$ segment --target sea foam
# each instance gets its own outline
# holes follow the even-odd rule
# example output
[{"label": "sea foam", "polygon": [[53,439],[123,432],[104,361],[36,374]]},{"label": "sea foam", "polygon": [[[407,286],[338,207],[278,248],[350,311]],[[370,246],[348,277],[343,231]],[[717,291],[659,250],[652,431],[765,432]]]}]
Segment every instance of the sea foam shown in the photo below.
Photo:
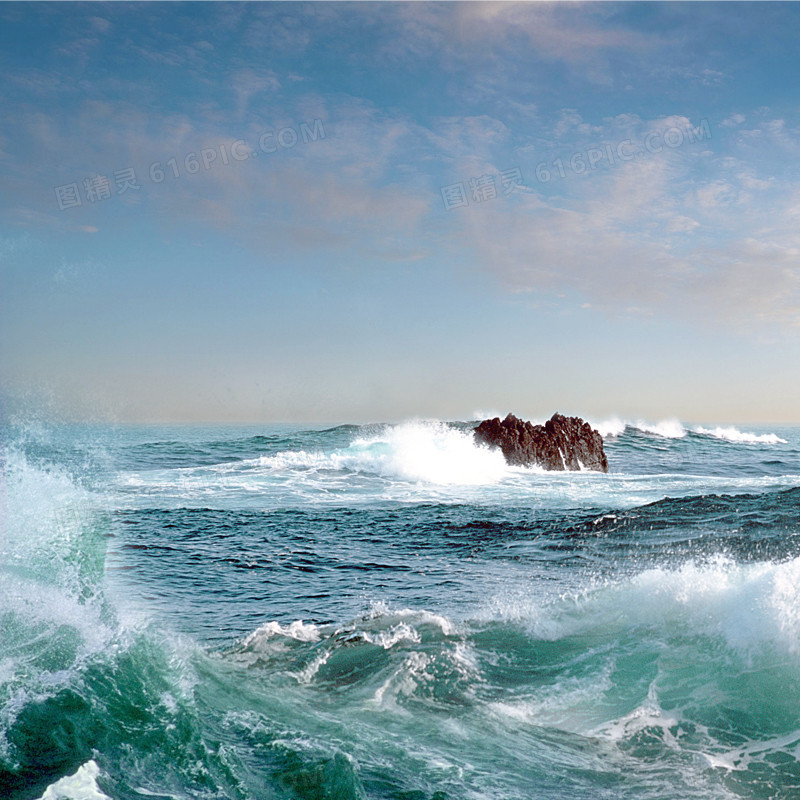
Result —
[{"label": "sea foam", "polygon": [[612,417],[605,420],[590,423],[604,438],[617,437],[621,435],[630,427],[647,434],[669,439],[682,439],[690,432],[698,435],[710,437],[735,443],[754,444],[786,444],[786,440],[773,433],[767,433],[761,434],[744,432],[733,426],[717,426],[710,428],[699,426],[688,428],[677,418],[670,418],[655,422],[651,422],[641,419],[633,421],[624,420],[619,417]]},{"label": "sea foam", "polygon": [[635,575],[593,585],[575,594],[552,598],[498,595],[486,610],[494,620],[517,620],[525,625],[534,637],[550,641],[589,634],[610,636],[644,627],[663,630],[671,635],[680,633],[722,639],[729,648],[745,654],[767,648],[800,657],[800,558],[782,562],[738,563],[724,556],[717,556],[707,562],[688,561],[677,568],[658,567],[644,570]]},{"label": "sea foam", "polygon": [[411,481],[439,484],[474,485],[497,483],[509,472],[501,451],[476,444],[471,432],[465,432],[438,421],[411,421],[395,426],[387,426],[377,433],[357,438],[348,446],[330,453],[299,451],[287,451],[259,459],[259,464],[268,468],[281,469],[296,467],[323,470],[351,470]]},{"label": "sea foam", "polygon": [[653,423],[640,420],[632,424],[640,431],[665,438],[673,439],[682,438],[687,435],[687,430],[677,418],[672,418]]},{"label": "sea foam", "polygon": [[743,432],[734,427],[722,427],[718,426],[712,429],[701,427],[697,427],[693,429],[695,433],[735,443],[760,444],[785,444],[786,440],[781,438],[773,433],[759,434]]},{"label": "sea foam", "polygon": [[49,786],[39,800],[112,800],[98,788],[96,780],[100,773],[100,769],[93,759],[81,766],[73,775],[64,777]]}]

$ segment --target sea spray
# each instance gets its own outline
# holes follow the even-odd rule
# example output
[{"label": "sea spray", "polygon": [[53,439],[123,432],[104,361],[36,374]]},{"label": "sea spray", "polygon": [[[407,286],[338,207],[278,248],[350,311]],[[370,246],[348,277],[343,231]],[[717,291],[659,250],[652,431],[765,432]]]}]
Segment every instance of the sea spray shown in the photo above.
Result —
[{"label": "sea spray", "polygon": [[346,447],[329,452],[285,452],[259,459],[259,465],[271,469],[281,470],[294,467],[317,470],[347,470],[414,482],[438,484],[483,485],[497,482],[507,474],[507,468],[502,453],[476,444],[469,433],[438,422],[411,422],[396,426],[388,426],[378,433],[357,438]]}]

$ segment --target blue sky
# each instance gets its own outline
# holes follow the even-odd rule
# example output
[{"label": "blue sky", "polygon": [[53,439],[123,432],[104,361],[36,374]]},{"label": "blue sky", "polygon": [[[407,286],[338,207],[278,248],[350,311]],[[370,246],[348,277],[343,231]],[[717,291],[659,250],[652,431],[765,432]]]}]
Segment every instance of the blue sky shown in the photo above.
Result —
[{"label": "blue sky", "polygon": [[793,4],[616,3],[20,4],[0,4],[0,332],[0,377],[9,407],[37,403],[66,416],[120,420],[367,421],[422,416],[465,418],[481,410],[541,417],[558,410],[596,418],[612,415],[727,422],[800,422],[800,47],[800,6]]}]

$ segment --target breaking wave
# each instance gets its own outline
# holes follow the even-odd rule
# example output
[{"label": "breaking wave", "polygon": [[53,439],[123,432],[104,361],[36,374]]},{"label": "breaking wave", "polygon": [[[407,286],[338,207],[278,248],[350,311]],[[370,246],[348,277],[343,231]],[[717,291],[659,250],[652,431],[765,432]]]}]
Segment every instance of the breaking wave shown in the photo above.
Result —
[{"label": "breaking wave", "polygon": [[655,422],[641,420],[627,421],[616,416],[599,422],[591,422],[592,426],[605,438],[616,438],[621,436],[629,429],[665,439],[682,439],[691,434],[742,444],[784,444],[788,442],[774,433],[760,433],[744,432],[733,426],[717,426],[710,428],[700,426],[688,427],[675,417]]},{"label": "breaking wave", "polygon": [[735,443],[760,444],[786,444],[787,441],[773,433],[758,434],[739,431],[736,427],[717,427],[710,429],[701,427],[697,427],[693,429],[695,433]]},{"label": "breaking wave", "polygon": [[263,467],[282,469],[297,467],[318,470],[348,470],[373,474],[415,482],[419,481],[436,484],[478,485],[496,483],[508,474],[508,469],[501,451],[477,444],[470,431],[459,430],[444,423],[413,421],[394,426],[387,426],[378,432],[357,437],[346,447],[330,452],[287,451],[260,458],[258,462]]}]

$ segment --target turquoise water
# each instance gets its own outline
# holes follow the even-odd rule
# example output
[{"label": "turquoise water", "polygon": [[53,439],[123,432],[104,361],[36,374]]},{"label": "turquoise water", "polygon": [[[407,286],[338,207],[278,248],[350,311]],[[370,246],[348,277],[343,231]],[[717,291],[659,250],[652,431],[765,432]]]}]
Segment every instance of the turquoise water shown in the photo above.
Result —
[{"label": "turquoise water", "polygon": [[798,798],[800,790],[800,429],[701,426],[602,422],[611,473],[556,473],[508,468],[498,453],[474,447],[467,423],[410,422],[397,425],[126,428],[17,426],[3,433],[4,512],[0,582],[0,796],[18,800],[174,798],[395,798],[399,800]]}]

